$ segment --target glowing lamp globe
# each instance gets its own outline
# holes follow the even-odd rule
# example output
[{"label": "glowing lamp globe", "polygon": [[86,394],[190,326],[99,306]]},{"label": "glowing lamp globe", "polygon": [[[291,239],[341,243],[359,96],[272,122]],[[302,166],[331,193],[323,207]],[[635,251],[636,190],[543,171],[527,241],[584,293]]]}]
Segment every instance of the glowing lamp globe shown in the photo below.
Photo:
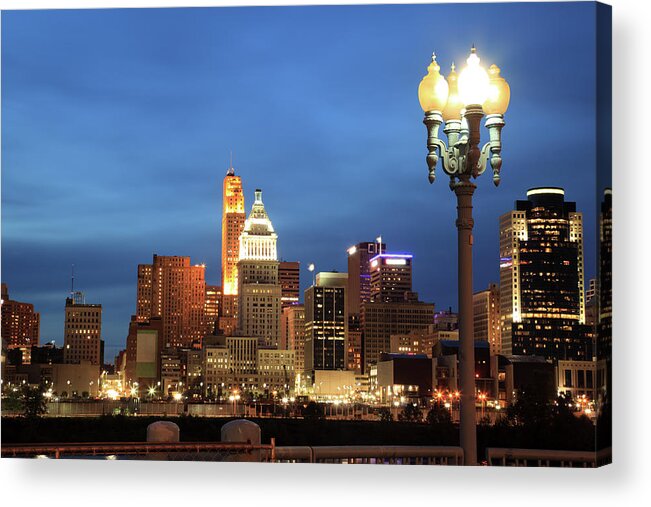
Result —
[{"label": "glowing lamp globe", "polygon": [[441,112],[445,107],[448,97],[448,84],[444,77],[440,74],[440,67],[436,61],[436,56],[433,54],[431,63],[428,67],[428,74],[424,76],[419,85],[418,91],[418,95],[421,107],[425,112],[436,111]]},{"label": "glowing lamp globe", "polygon": [[448,99],[445,107],[442,113],[444,121],[456,120],[460,120],[461,116],[461,112],[464,106],[459,95],[458,88],[458,75],[455,70],[454,62],[451,66],[451,71],[447,78],[449,89]]},{"label": "glowing lamp globe", "polygon": [[473,105],[481,105],[485,102],[489,92],[489,76],[485,69],[480,64],[480,59],[477,55],[474,45],[471,50],[471,53],[466,61],[467,65],[460,74],[458,80],[458,86],[460,98],[466,107]]},{"label": "glowing lamp globe", "polygon": [[488,69],[489,77],[489,86],[488,97],[483,104],[483,107],[485,114],[499,114],[504,115],[508,107],[510,99],[510,88],[507,82],[500,74],[500,68],[494,64]]}]

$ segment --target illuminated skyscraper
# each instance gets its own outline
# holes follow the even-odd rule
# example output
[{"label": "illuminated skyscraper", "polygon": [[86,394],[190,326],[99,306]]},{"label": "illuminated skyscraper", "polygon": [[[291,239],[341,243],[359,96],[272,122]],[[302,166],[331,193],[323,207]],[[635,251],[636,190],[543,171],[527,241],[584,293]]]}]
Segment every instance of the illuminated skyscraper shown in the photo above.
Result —
[{"label": "illuminated skyscraper", "polygon": [[238,272],[238,330],[241,335],[258,338],[262,344],[269,346],[279,346],[280,340],[281,289],[278,276],[277,243],[277,235],[264,207],[261,190],[257,189],[255,193],[255,200],[240,237]]},{"label": "illuminated skyscraper", "polygon": [[223,181],[222,235],[222,287],[223,295],[238,295],[238,278],[237,264],[239,260],[239,238],[243,230],[246,217],[245,212],[245,205],[241,177],[235,175],[234,167],[230,166]]},{"label": "illuminated skyscraper", "polygon": [[92,365],[101,365],[101,332],[102,306],[98,304],[86,304],[81,293],[75,293],[75,298],[66,298],[64,332],[64,363],[78,363],[89,360]]},{"label": "illuminated skyscraper", "polygon": [[162,317],[162,347],[189,347],[194,342],[199,342],[210,329],[205,316],[206,300],[205,265],[190,265],[190,257],[172,256],[159,256],[155,254],[151,265],[143,264],[138,266],[138,276],[136,322],[148,322],[154,317]]},{"label": "illuminated skyscraper", "polygon": [[407,300],[408,294],[412,289],[412,254],[382,253],[370,259],[370,300],[376,302],[403,302]]},{"label": "illuminated skyscraper", "polygon": [[6,283],[2,283],[2,307],[1,311],[2,315],[2,339],[7,348],[24,348],[27,353],[32,346],[38,346],[39,342],[40,328],[40,314],[34,311],[34,306],[29,303],[15,301],[10,299]]},{"label": "illuminated skyscraper", "polygon": [[246,216],[244,197],[241,178],[236,175],[231,163],[223,182],[222,231],[222,293],[220,305],[219,328],[227,335],[231,335],[235,330],[237,324],[238,276],[237,264],[239,260],[239,238],[243,230]]},{"label": "illuminated skyscraper", "polygon": [[347,273],[328,272],[316,274],[316,284],[305,290],[305,371],[313,376],[314,370],[346,370],[348,359],[348,353],[346,345],[348,323],[346,308]]},{"label": "illuminated skyscraper", "polygon": [[592,346],[589,328],[585,324],[583,237],[582,213],[576,211],[576,203],[564,201],[564,189],[551,187],[530,189],[527,193],[528,200],[516,202],[515,210],[500,216],[500,308],[502,352],[508,355],[537,355],[552,359],[592,359]]}]

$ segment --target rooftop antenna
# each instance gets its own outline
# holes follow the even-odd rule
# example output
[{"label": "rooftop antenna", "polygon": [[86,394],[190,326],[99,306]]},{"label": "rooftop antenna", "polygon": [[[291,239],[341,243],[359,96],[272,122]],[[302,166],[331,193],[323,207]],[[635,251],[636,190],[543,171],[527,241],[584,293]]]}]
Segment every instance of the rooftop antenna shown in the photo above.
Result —
[{"label": "rooftop antenna", "polygon": [[233,166],[233,152],[231,149],[230,154],[230,162],[229,167],[227,173],[227,175],[233,176],[235,173]]},{"label": "rooftop antenna", "polygon": [[72,264],[71,267],[71,289],[70,293],[71,297],[74,297],[74,264]]}]

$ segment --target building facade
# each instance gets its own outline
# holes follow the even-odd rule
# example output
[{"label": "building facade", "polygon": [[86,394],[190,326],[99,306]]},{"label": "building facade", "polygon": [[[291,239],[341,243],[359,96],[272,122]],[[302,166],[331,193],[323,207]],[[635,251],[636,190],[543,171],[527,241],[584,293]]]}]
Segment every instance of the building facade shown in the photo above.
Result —
[{"label": "building facade", "polygon": [[604,192],[604,196],[601,205],[599,220],[599,291],[597,335],[597,358],[606,360],[609,366],[612,360],[612,190],[608,188]]},{"label": "building facade", "polygon": [[40,314],[34,311],[34,306],[31,304],[17,301],[10,299],[8,289],[6,284],[2,283],[1,321],[2,331],[2,339],[5,345],[8,349],[19,348],[30,349],[39,345],[40,334]]},{"label": "building facade", "polygon": [[92,365],[101,365],[101,336],[102,306],[98,304],[87,304],[80,298],[66,298],[64,328],[64,363],[73,364],[82,362],[88,362]]},{"label": "building facade", "polygon": [[412,254],[382,253],[371,258],[369,267],[370,273],[370,300],[376,302],[383,302],[388,303],[405,301],[412,289]]},{"label": "building facade", "polygon": [[129,330],[126,342],[126,350],[124,356],[125,381],[131,385],[136,384],[144,386],[157,385],[161,378],[161,359],[163,351],[163,322],[161,317],[152,317],[149,321],[139,322],[136,316],[132,316],[129,326]]},{"label": "building facade", "polygon": [[500,309],[502,352],[507,355],[536,355],[551,359],[592,359],[591,333],[585,322],[583,239],[582,214],[576,211],[576,203],[565,201],[563,188],[535,188],[527,191],[527,201],[517,201],[514,210],[503,215],[500,220]]},{"label": "building facade", "polygon": [[348,300],[348,312],[351,329],[359,328],[359,321],[362,303],[370,301],[371,287],[370,260],[382,251],[386,251],[386,245],[378,242],[362,242],[348,249],[348,284],[347,288]]},{"label": "building facade", "polygon": [[299,302],[300,289],[300,263],[297,261],[281,261],[278,269],[279,277],[279,282],[281,286],[281,307],[284,308],[288,306],[296,304]]},{"label": "building facade", "polygon": [[138,266],[137,310],[136,317],[138,322],[146,322],[157,316],[162,319],[162,329],[163,347],[190,347],[194,341],[199,343],[210,327],[205,315],[206,305],[205,265],[191,265],[190,257],[174,256],[161,256],[154,254],[152,264],[142,264]]},{"label": "building facade", "polygon": [[316,284],[305,290],[305,354],[304,365],[306,373],[316,370],[344,370],[347,366],[347,346],[346,342],[348,329],[347,302],[346,291],[348,274],[344,273],[317,273]]},{"label": "building facade", "polygon": [[391,335],[405,335],[414,330],[425,329],[432,324],[434,316],[434,305],[418,301],[397,303],[371,302],[362,304],[361,322],[362,328],[362,366],[366,374],[369,370],[371,365],[377,363],[381,353],[389,353],[391,349]]},{"label": "building facade", "polygon": [[239,238],[243,230],[245,221],[245,203],[241,177],[235,175],[235,169],[231,166],[228,170],[223,182],[222,205],[222,250],[221,254],[222,264],[222,289],[225,296],[238,295],[238,283],[237,264],[239,260]]},{"label": "building facade", "polygon": [[277,236],[264,206],[261,190],[257,189],[255,193],[255,200],[240,237],[240,259],[238,263],[238,329],[240,334],[259,338],[264,345],[277,347],[280,341],[281,289],[278,273],[277,246]]},{"label": "building facade", "polygon": [[204,391],[210,396],[225,397],[234,392],[253,392],[262,393],[276,391],[287,392],[294,384],[294,352],[290,350],[283,350],[265,346],[260,344],[256,337],[228,336],[208,336],[202,349],[203,355],[203,363],[202,367],[204,382]]},{"label": "building facade", "polygon": [[501,339],[500,304],[499,288],[498,284],[491,283],[486,290],[478,292],[473,295],[474,337],[475,341],[487,341],[490,346],[490,354],[495,355],[501,353]]},{"label": "building facade", "polygon": [[206,285],[205,307],[204,312],[205,317],[206,329],[212,333],[218,325],[220,313],[220,303],[222,299],[222,290],[220,286],[210,285]]},{"label": "building facade", "polygon": [[296,374],[302,374],[305,369],[305,306],[302,304],[294,304],[283,308],[281,320],[282,337],[280,348],[289,350],[294,352],[294,363],[293,368]]}]

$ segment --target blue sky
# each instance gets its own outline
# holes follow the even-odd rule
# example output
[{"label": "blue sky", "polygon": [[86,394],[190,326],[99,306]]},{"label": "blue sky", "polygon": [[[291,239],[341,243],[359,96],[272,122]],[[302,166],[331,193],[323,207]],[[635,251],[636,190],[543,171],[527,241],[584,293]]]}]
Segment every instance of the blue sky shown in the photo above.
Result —
[{"label": "blue sky", "polygon": [[[501,187],[493,187],[489,173],[480,177],[475,198],[475,289],[498,280],[498,218],[533,186],[561,186],[585,216],[587,275],[595,276],[595,6],[591,3],[511,4],[24,11],[2,12],[2,282],[8,282],[11,298],[34,303],[41,316],[41,339],[62,341],[64,301],[70,286],[70,265],[75,264],[76,288],[84,291],[88,302],[103,304],[106,357],[109,362],[126,340],[129,317],[135,310],[137,264],[151,262],[152,254],[191,256],[194,263],[206,262],[208,283],[219,283],[221,185],[232,149],[237,173],[243,177],[248,211],[255,187],[263,188],[265,204],[279,236],[279,253],[284,259],[316,264],[318,270],[346,270],[346,248],[381,235],[390,249],[414,252],[414,289],[441,308],[456,307],[456,258],[455,199],[439,166],[436,184],[427,184],[425,132],[416,91],[434,49],[446,73],[453,59],[461,67],[473,42],[486,66],[496,62],[511,85],[512,97],[505,130]],[[303,289],[312,280],[303,268]]]}]

